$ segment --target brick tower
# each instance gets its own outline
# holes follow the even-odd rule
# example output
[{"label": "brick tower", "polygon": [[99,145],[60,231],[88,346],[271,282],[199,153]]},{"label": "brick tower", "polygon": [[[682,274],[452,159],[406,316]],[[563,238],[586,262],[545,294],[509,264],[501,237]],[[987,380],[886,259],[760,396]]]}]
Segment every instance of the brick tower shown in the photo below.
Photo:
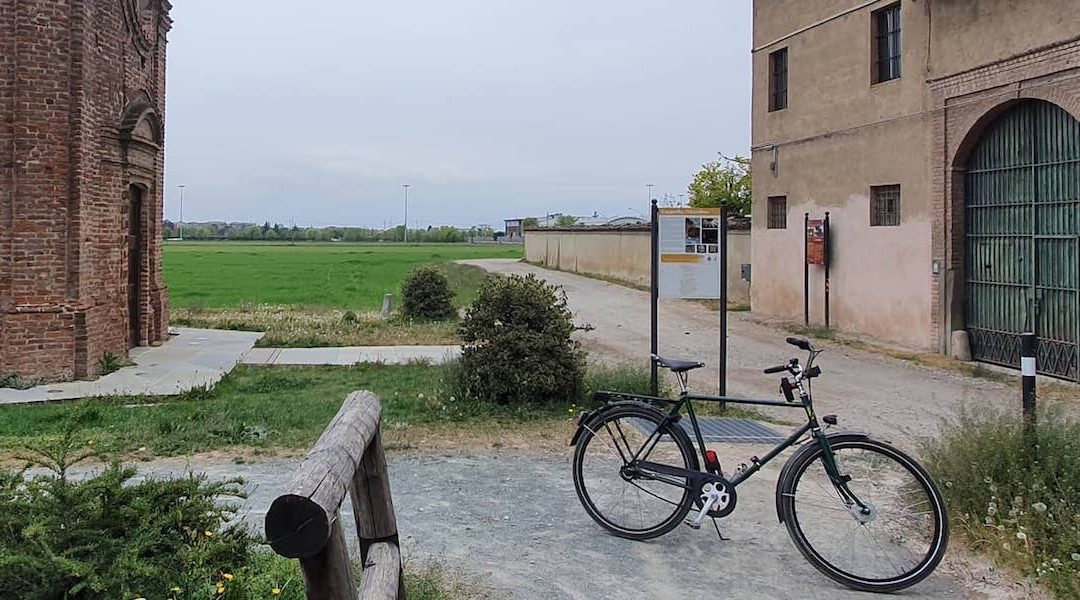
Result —
[{"label": "brick tower", "polygon": [[168,0],[0,0],[0,372],[52,381],[96,375],[100,358],[108,353],[123,356],[134,346],[158,344],[167,337],[167,296],[161,277],[163,161],[166,37],[171,25]]}]

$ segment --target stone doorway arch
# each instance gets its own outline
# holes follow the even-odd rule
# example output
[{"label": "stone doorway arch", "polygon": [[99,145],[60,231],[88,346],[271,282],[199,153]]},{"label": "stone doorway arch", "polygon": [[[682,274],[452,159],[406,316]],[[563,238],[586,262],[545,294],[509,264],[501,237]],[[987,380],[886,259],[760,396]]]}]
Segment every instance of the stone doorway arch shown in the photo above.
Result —
[{"label": "stone doorway arch", "polygon": [[1080,380],[1080,120],[1064,108],[1045,99],[1028,98],[1005,101],[978,118],[958,147],[953,159],[951,195],[954,263],[962,267],[952,302],[954,328],[968,331],[973,359],[1013,367],[1019,364],[1019,333],[1032,330],[1040,337],[1038,362],[1041,373],[1073,380]]}]

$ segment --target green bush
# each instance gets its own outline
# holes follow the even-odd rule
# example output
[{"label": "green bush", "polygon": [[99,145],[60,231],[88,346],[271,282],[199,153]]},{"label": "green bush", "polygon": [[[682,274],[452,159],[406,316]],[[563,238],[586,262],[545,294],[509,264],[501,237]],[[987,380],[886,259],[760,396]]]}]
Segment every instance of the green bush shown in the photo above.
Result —
[{"label": "green bush", "polygon": [[458,313],[453,304],[454,293],[451,288],[446,274],[439,268],[433,265],[421,265],[412,270],[403,282],[401,290],[402,300],[402,311],[405,316],[418,319],[435,320],[444,320],[456,317]]},{"label": "green bush", "polygon": [[1036,577],[1060,598],[1080,599],[1080,425],[1053,413],[1041,415],[1035,431],[1034,443],[1025,433],[1021,418],[1011,415],[993,414],[977,417],[965,412],[956,422],[949,425],[939,439],[929,444],[924,451],[925,462],[942,486],[955,529],[965,534],[974,547],[985,550],[1002,563]]},{"label": "green bush", "polygon": [[582,384],[585,368],[585,355],[571,335],[575,329],[565,295],[562,291],[531,275],[514,277],[491,277],[481,285],[476,300],[466,313],[460,329],[464,344],[461,362],[461,386],[469,398],[506,404],[540,403],[567,401],[576,398]]}]

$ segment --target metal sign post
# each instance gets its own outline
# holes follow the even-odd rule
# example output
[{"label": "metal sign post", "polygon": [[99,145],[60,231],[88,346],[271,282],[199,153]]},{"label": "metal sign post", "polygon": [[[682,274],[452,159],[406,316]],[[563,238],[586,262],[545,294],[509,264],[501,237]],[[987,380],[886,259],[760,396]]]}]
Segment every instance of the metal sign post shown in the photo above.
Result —
[{"label": "metal sign post", "polygon": [[651,333],[650,356],[650,391],[652,396],[657,396],[659,391],[658,386],[658,365],[652,357],[658,354],[658,313],[659,279],[659,212],[656,199],[651,199]]}]

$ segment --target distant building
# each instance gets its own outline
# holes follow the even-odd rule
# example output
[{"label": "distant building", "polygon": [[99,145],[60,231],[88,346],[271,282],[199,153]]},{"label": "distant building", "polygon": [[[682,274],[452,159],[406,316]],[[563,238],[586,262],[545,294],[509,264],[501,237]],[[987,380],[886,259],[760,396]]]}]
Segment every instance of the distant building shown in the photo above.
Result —
[{"label": "distant building", "polygon": [[521,239],[524,233],[523,224],[524,219],[518,218],[516,219],[507,219],[503,222],[505,226],[504,233],[505,240]]},{"label": "distant building", "polygon": [[[947,354],[966,336],[976,360],[1018,366],[1018,334],[1033,328],[1040,338],[1039,365],[1042,372],[1079,380],[1080,304],[1080,46],[1080,15],[1075,0],[880,0],[754,0],[752,138],[753,196],[753,309],[794,320],[803,318],[803,218],[822,218],[827,210],[832,221],[831,320],[836,327]],[[823,320],[823,268],[811,267],[810,316],[815,323]]]}]

